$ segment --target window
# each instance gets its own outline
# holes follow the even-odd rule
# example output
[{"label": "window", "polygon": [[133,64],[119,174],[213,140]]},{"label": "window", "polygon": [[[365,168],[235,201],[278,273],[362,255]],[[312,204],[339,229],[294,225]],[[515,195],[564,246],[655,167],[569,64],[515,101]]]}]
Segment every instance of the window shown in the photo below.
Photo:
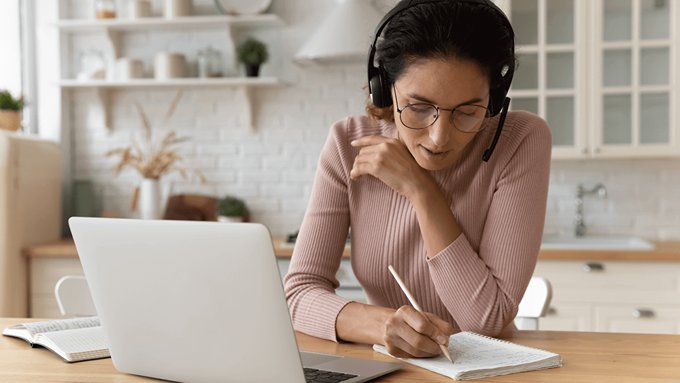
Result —
[{"label": "window", "polygon": [[22,90],[21,51],[19,0],[10,0],[0,2],[0,37],[0,52],[2,52],[2,59],[0,59],[0,89],[6,89],[16,96],[21,94]]}]

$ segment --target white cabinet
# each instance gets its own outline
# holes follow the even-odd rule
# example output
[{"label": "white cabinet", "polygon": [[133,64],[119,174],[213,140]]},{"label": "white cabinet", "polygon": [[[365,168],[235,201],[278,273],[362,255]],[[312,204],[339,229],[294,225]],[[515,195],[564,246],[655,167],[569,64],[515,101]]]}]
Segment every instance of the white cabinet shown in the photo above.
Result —
[{"label": "white cabinet", "polygon": [[658,333],[680,333],[680,263],[670,262],[596,261],[592,262],[570,261],[542,261],[538,262],[534,275],[545,277],[551,282],[553,289],[553,296],[548,315],[540,320],[540,330],[550,330]]},{"label": "white cabinet", "polygon": [[552,304],[548,311],[547,315],[539,320],[539,329],[550,331],[590,331],[592,318],[590,305],[586,304],[570,303],[560,303],[558,304]]},{"label": "white cabinet", "polygon": [[512,100],[511,109],[532,111],[546,119],[553,131],[553,158],[595,158],[675,156],[680,155],[680,130],[677,126],[679,99],[677,77],[680,73],[680,69],[677,65],[678,33],[676,25],[680,18],[680,5],[677,1],[659,0],[507,0],[501,1],[515,28],[519,63],[510,93]]},{"label": "white cabinet", "polygon": [[678,149],[675,125],[676,114],[672,106],[677,96],[677,84],[673,83],[678,71],[674,64],[677,51],[677,31],[671,27],[671,20],[680,21],[675,15],[678,7],[678,1],[656,0],[603,0],[592,2],[591,7],[593,22],[591,59],[593,64],[592,123],[602,128],[591,131],[594,154],[601,156],[646,155],[672,154]]},{"label": "white cabinet", "polygon": [[587,52],[584,48],[587,39],[584,14],[585,3],[579,0],[512,0],[505,3],[509,8],[508,12],[516,34],[517,55],[519,62],[510,94],[512,98],[511,109],[530,111],[543,117],[548,121],[552,131],[554,144],[553,156],[577,156],[582,154],[587,144],[585,133],[580,127],[586,119],[587,97],[586,78]]}]

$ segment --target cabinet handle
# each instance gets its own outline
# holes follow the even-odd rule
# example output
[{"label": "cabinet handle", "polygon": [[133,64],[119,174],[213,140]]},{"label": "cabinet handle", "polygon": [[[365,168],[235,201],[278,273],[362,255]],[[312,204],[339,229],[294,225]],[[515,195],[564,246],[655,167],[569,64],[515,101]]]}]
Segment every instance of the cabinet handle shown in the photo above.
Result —
[{"label": "cabinet handle", "polygon": [[652,309],[644,308],[637,308],[633,310],[633,316],[636,318],[652,318],[656,315]]},{"label": "cabinet handle", "polygon": [[557,311],[558,312],[556,308],[552,306],[550,306],[547,310],[546,315],[557,315]]},{"label": "cabinet handle", "polygon": [[601,272],[605,270],[604,264],[597,262],[588,262],[583,265],[583,270],[586,272]]}]

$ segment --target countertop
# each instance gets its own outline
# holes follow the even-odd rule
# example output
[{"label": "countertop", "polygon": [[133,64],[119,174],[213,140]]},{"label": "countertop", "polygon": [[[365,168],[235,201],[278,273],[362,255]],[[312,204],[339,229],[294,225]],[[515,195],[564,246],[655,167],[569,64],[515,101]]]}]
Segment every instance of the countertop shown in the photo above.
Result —
[{"label": "countertop", "polygon": [[[541,250],[539,254],[539,261],[553,261],[567,260],[590,261],[594,260],[607,261],[641,261],[664,262],[680,262],[680,241],[656,241],[654,250],[635,250],[631,251],[613,250]],[[72,238],[67,238],[57,241],[28,247],[23,251],[25,257],[32,258],[59,258],[78,257]],[[293,246],[287,243],[281,238],[274,238],[275,256],[286,259],[292,257]],[[349,246],[344,251],[344,257],[349,257],[351,252]]]}]

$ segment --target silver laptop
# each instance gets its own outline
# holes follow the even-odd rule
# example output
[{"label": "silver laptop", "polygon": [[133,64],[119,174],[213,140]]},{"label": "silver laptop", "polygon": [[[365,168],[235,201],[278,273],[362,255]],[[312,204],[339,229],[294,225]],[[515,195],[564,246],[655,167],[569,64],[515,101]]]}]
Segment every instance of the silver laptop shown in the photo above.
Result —
[{"label": "silver laptop", "polygon": [[305,371],[314,375],[314,369],[346,374],[344,382],[363,382],[401,368],[400,364],[299,352],[284,295],[270,234],[264,225],[249,223],[241,224],[205,222],[158,221],[73,217],[69,223],[98,315],[109,340],[113,364],[120,372],[184,382],[305,382]]}]

